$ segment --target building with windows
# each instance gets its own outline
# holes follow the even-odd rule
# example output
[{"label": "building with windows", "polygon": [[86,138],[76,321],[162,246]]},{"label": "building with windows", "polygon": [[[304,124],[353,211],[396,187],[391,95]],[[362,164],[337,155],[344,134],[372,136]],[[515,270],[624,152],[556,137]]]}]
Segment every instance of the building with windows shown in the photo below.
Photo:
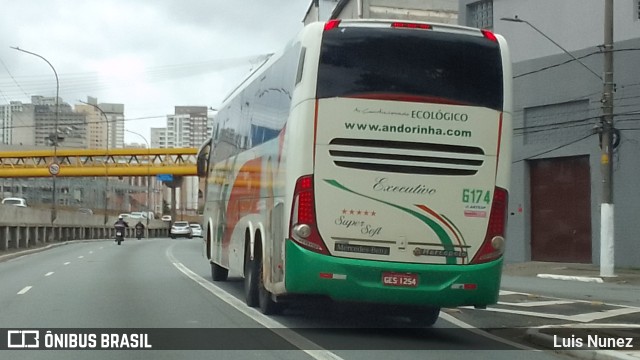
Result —
[{"label": "building with windows", "polygon": [[428,21],[452,24],[457,24],[458,12],[458,0],[357,0],[321,0],[317,2],[312,1],[303,21],[305,25],[314,21],[325,21],[330,18],[353,19],[361,18],[366,19],[402,19]]},{"label": "building with windows", "polygon": [[[124,104],[97,104],[97,99],[89,97],[87,102],[97,106],[104,111],[105,115],[90,105],[76,105],[74,109],[60,98],[51,97],[31,96],[31,104],[13,100],[8,104],[0,105],[0,151],[41,150],[46,149],[50,151],[55,144],[59,149],[94,149],[105,148],[107,144],[107,120],[109,124],[109,148],[124,148]],[[127,179],[111,178],[107,181],[103,178],[57,178],[55,188],[57,206],[73,208],[83,207],[98,210],[106,209],[118,212],[142,210],[154,204],[148,204],[146,178]],[[51,178],[22,178],[8,179],[0,179],[0,197],[25,197],[32,206],[49,206],[53,200],[54,186]]]},{"label": "building with windows", "polygon": [[[173,114],[167,116],[167,127],[163,128],[151,128],[151,147],[158,148],[198,148],[211,136],[213,127],[213,119],[208,116],[208,108],[203,106],[176,106]],[[180,187],[176,189],[177,202],[176,207],[180,212],[191,215],[197,213],[199,206],[199,200],[203,195],[200,190],[199,179],[196,177],[185,177]],[[171,199],[170,189],[165,189],[164,199]]]},{"label": "building with windows", "polygon": [[[459,5],[460,25],[487,27],[504,36],[509,43],[514,67],[514,146],[507,253],[507,260],[514,261],[532,260],[589,263],[600,264],[601,226],[601,206],[603,195],[600,136],[603,125],[604,13],[605,2],[598,0],[531,1],[519,0],[461,0]],[[615,128],[613,166],[615,265],[620,266],[640,266],[640,245],[637,240],[640,224],[635,220],[640,194],[633,180],[640,174],[638,155],[640,148],[640,75],[637,69],[640,59],[640,6],[638,0],[615,0],[614,5],[614,36],[613,57],[614,79],[613,108]]]},{"label": "building with windows", "polygon": [[92,149],[103,149],[107,148],[111,149],[124,147],[124,104],[102,103],[98,103],[97,99],[92,97],[88,97],[86,102],[89,104],[75,104],[75,111],[79,113],[85,114],[87,125],[87,148]]},{"label": "building with windows", "polygon": [[19,101],[13,101],[6,105],[0,105],[0,113],[2,117],[2,144],[9,145],[38,146],[65,146],[71,148],[85,148],[87,143],[86,135],[87,127],[85,115],[74,112],[70,105],[59,99],[57,106],[58,111],[56,115],[56,101],[54,97],[32,96],[31,103],[23,103]]},{"label": "building with windows", "polygon": [[34,128],[33,119],[22,119],[14,114],[21,114],[23,110],[23,104],[19,101],[12,101],[8,104],[4,104],[0,105],[0,144],[8,145],[13,144],[14,138],[17,143],[25,143],[30,146],[34,145],[34,143],[31,136],[23,138],[19,136],[19,131],[16,135],[17,128]]}]

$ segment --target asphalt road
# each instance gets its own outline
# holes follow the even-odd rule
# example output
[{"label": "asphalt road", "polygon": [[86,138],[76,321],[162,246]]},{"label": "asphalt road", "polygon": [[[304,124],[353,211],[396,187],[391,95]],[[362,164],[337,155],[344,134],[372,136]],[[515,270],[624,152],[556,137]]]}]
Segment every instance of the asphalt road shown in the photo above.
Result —
[{"label": "asphalt road", "polygon": [[[0,358],[67,359],[98,359],[107,358],[130,359],[212,359],[368,359],[414,359],[418,358],[479,359],[558,359],[553,353],[525,350],[470,329],[459,328],[466,325],[445,314],[432,329],[408,329],[403,319],[385,317],[381,311],[350,306],[319,304],[293,307],[280,316],[267,317],[244,305],[241,279],[232,277],[227,283],[211,282],[209,262],[202,256],[201,239],[183,240],[155,240],[126,240],[121,247],[111,241],[75,242],[0,263],[0,329],[21,329],[98,328],[104,331],[109,328],[164,329],[172,328],[191,329],[177,332],[177,336],[211,337],[211,341],[224,350],[177,350],[97,351],[75,350],[40,351],[26,350],[0,352]],[[173,347],[171,338],[165,343],[155,343],[156,348]]]}]

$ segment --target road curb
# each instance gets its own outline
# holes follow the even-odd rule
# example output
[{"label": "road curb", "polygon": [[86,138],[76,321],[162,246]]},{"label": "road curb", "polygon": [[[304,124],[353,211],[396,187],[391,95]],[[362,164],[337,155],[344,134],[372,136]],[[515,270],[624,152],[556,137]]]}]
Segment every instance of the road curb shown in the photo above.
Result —
[{"label": "road curb", "polygon": [[2,262],[10,260],[19,257],[39,252],[43,251],[56,247],[64,245],[65,245],[69,242],[59,242],[61,243],[56,243],[32,249],[27,249],[8,254],[2,255],[0,255],[0,262]]},{"label": "road curb", "polygon": [[548,274],[537,274],[538,279],[539,278],[550,279],[561,280],[578,281],[585,282],[604,283],[603,279],[599,277],[595,277],[573,276],[566,275]]},{"label": "road curb", "polygon": [[546,328],[551,328],[559,326],[543,326],[545,327],[532,328],[528,329],[525,334],[525,338],[532,343],[554,351],[555,353],[564,354],[577,358],[593,360],[640,360],[640,353],[636,356],[630,355],[621,351],[615,350],[585,349],[560,349],[554,347],[554,336],[541,332]]},{"label": "road curb", "polygon": [[0,255],[0,262],[7,261],[16,258],[47,250],[56,247],[79,242],[87,242],[104,241],[109,239],[85,239],[81,240],[72,240],[59,242],[36,248],[30,249],[26,249],[12,253],[3,255]]}]

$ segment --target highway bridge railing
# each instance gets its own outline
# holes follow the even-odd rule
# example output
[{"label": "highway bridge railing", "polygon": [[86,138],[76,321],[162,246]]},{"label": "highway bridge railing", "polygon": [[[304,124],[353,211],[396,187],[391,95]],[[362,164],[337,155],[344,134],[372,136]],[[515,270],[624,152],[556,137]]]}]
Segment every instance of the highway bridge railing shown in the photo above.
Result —
[{"label": "highway bridge railing", "polygon": [[[115,239],[115,229],[113,225],[118,217],[109,217],[105,225],[103,215],[91,215],[73,211],[64,211],[58,210],[56,218],[52,223],[51,218],[51,210],[32,208],[25,208],[7,205],[0,205],[0,252],[12,249],[26,249],[45,244],[75,240],[108,239]],[[157,220],[150,220],[148,230],[144,233],[149,238],[168,237],[170,223]],[[126,238],[134,238],[136,219],[130,219],[129,227],[126,231]],[[143,224],[146,224],[146,219],[142,219]]]}]

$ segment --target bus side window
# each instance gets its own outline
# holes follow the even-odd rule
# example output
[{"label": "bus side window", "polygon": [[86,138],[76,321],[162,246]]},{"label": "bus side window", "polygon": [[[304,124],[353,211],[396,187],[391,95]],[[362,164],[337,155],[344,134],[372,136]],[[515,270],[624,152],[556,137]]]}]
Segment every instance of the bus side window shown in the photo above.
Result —
[{"label": "bus side window", "polygon": [[304,46],[301,50],[298,65],[296,76],[295,85],[298,85],[302,79],[302,73],[303,75],[305,56],[306,52],[306,48]]}]

